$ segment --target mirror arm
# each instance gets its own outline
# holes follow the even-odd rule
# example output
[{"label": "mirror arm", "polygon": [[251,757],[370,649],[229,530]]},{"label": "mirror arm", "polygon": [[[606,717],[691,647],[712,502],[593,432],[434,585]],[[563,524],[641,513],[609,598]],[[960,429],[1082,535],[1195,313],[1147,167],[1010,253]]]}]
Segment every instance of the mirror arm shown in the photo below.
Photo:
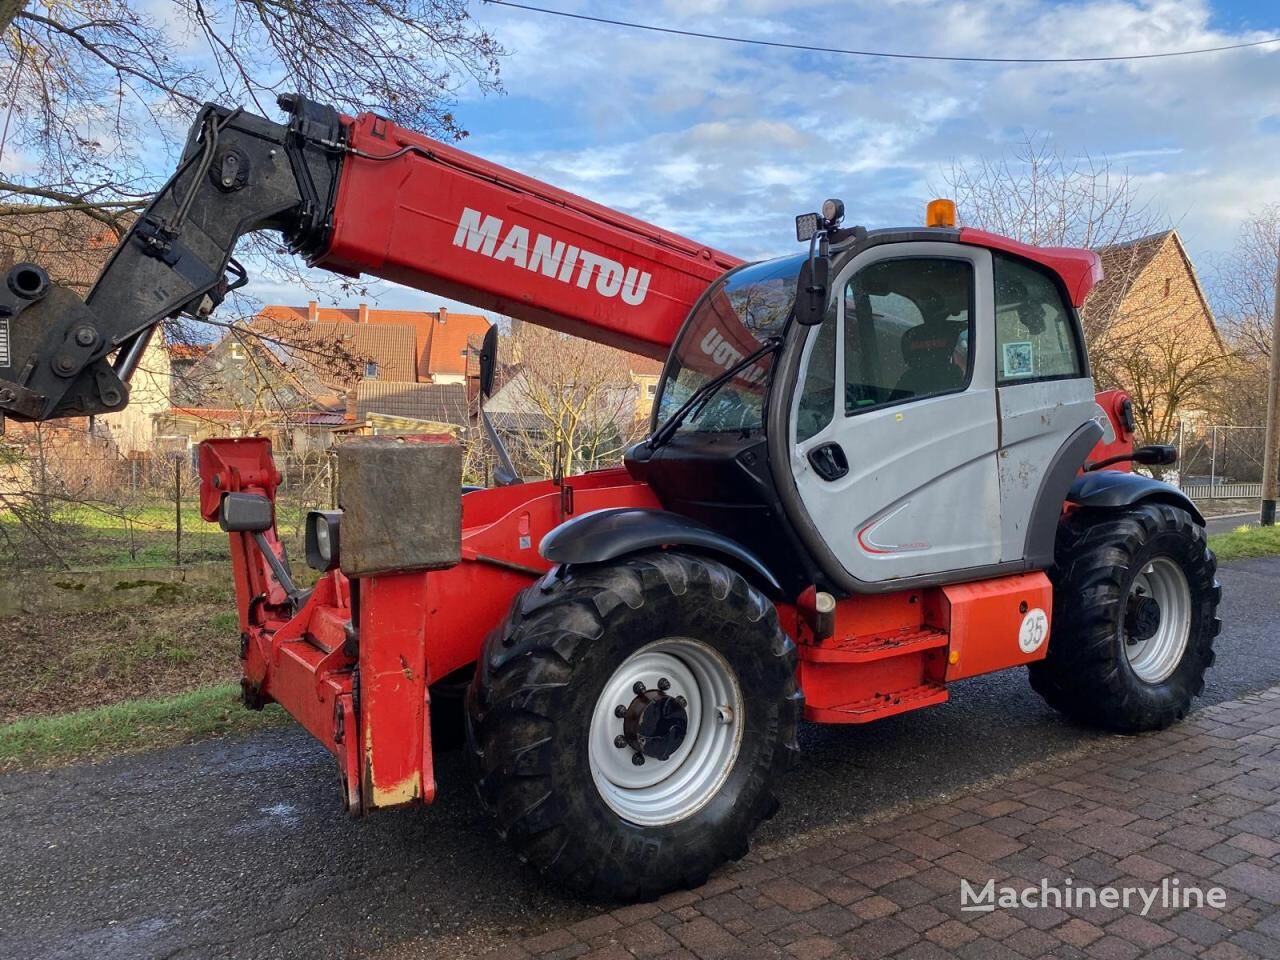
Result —
[{"label": "mirror arm", "polygon": [[482,403],[480,409],[480,416],[486,436],[496,453],[500,463],[494,473],[494,479],[498,487],[523,483],[523,479],[516,470],[504,442],[499,435]]},{"label": "mirror arm", "polygon": [[299,589],[293,580],[289,569],[285,562],[274,552],[263,531],[257,531],[253,535],[255,541],[276,579],[283,589],[295,612],[303,605],[311,593],[311,589],[305,590]]}]

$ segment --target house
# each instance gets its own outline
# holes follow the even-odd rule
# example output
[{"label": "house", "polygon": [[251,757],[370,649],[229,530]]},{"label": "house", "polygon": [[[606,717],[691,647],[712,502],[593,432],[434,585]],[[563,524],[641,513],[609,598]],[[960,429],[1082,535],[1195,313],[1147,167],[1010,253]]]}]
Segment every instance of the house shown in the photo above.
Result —
[{"label": "house", "polygon": [[1099,249],[1105,276],[1084,304],[1082,315],[1095,380],[1102,388],[1120,387],[1132,397],[1140,438],[1148,443],[1171,443],[1180,419],[1197,418],[1221,374],[1226,350],[1210,307],[1188,253],[1176,230],[1169,230]]},{"label": "house", "polygon": [[31,211],[26,207],[27,212],[15,213],[8,209],[0,209],[0,270],[7,271],[15,262],[34,261],[45,268],[53,280],[69,287],[82,297],[87,294],[122,234],[112,227],[81,211],[67,210]]},{"label": "house", "polygon": [[173,449],[190,447],[204,440],[217,437],[259,435],[269,437],[276,451],[305,454],[323,451],[330,446],[334,432],[348,423],[344,413],[310,410],[283,412],[269,419],[253,420],[243,408],[189,407],[174,406],[155,416],[156,445]]},{"label": "house", "polygon": [[[115,229],[80,211],[65,210],[13,213],[0,210],[0,273],[19,261],[34,261],[45,267],[51,279],[70,288],[82,297],[88,293],[121,236]],[[149,450],[155,441],[153,416],[169,407],[172,381],[169,356],[163,335],[158,333],[152,336],[140,360],[130,385],[130,404],[122,411],[95,417],[96,434],[103,437],[121,453],[134,454]]]},{"label": "house", "polygon": [[412,323],[370,322],[367,311],[320,310],[312,304],[306,313],[287,307],[267,307],[245,327],[232,331],[184,370],[182,403],[167,411],[160,425],[167,435],[186,436],[193,442],[215,435],[255,433],[275,437],[277,448],[301,452],[327,448],[336,432],[465,432],[470,425],[466,356],[459,355],[457,382],[419,382],[418,328]]},{"label": "house", "polygon": [[363,381],[356,387],[354,419],[359,422],[375,415],[450,425],[464,431],[470,422],[469,405],[465,383],[401,383],[385,381]]},{"label": "house", "polygon": [[435,311],[414,311],[371,308],[363,302],[355,308],[320,307],[316,301],[310,301],[305,307],[278,305],[271,305],[264,308],[260,316],[292,323],[346,323],[377,327],[383,326],[410,327],[413,331],[414,379],[420,382],[443,383],[465,383],[467,378],[468,347],[473,338],[483,338],[491,323],[482,315],[453,313],[443,306]]},{"label": "house", "polygon": [[630,377],[636,388],[636,417],[643,422],[649,422],[657,393],[657,388],[664,364],[659,361],[633,354],[630,358]]}]

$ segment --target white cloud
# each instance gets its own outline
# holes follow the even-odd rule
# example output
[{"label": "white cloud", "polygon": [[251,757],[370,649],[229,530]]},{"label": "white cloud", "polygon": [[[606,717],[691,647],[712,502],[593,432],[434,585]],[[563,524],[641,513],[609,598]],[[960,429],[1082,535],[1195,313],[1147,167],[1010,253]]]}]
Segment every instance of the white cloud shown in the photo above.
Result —
[{"label": "white cloud", "polygon": [[[509,127],[499,131],[476,130],[476,147],[495,146],[501,162],[741,254],[786,250],[792,215],[833,194],[846,197],[851,217],[875,226],[919,218],[929,182],[952,161],[999,153],[1029,133],[1047,136],[1064,152],[1110,156],[1137,176],[1145,196],[1168,211],[1197,255],[1226,248],[1242,215],[1280,194],[1270,157],[1280,148],[1280,133],[1261,124],[1276,112],[1278,48],[1132,63],[1018,66],[870,60],[777,50],[631,31],[485,7],[480,13],[514,53],[505,67],[508,89],[554,108],[559,129]],[[1208,0],[1089,0],[1068,4],[1037,0],[860,0],[849,2],[667,0],[660,5],[627,3],[609,8],[612,16],[688,29],[832,46],[984,56],[1058,56],[1148,53],[1261,39],[1262,33],[1227,33],[1216,27]],[[579,2],[576,8],[596,15],[599,7]]]}]

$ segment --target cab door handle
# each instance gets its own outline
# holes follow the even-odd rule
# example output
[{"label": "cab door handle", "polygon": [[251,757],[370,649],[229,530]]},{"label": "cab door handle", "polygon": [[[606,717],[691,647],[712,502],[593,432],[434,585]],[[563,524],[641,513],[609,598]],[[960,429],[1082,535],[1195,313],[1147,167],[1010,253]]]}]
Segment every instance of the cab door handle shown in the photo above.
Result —
[{"label": "cab door handle", "polygon": [[814,448],[809,451],[807,457],[815,472],[824,480],[833,481],[843,477],[849,472],[849,465],[845,454],[841,446],[833,441]]}]

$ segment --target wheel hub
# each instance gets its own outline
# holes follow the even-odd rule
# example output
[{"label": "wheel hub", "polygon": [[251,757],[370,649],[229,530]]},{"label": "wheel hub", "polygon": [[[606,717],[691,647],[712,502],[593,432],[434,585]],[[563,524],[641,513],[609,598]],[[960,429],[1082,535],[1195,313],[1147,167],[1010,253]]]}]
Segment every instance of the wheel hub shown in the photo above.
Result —
[{"label": "wheel hub", "polygon": [[1135,592],[1129,596],[1126,607],[1125,631],[1130,645],[1148,640],[1155,636],[1161,624],[1161,610],[1159,602],[1153,597]]},{"label": "wheel hub", "polygon": [[624,659],[604,683],[588,722],[588,754],[593,779],[603,801],[619,816],[632,823],[645,826],[672,823],[689,817],[714,797],[733,769],[743,738],[745,706],[737,676],[724,657],[710,645],[693,638],[673,636],[651,642]]},{"label": "wheel hub", "polygon": [[627,709],[623,725],[623,737],[632,749],[648,757],[661,761],[667,760],[677,751],[684,741],[688,730],[688,711],[680,698],[671,696],[658,689],[646,689],[635,697]]},{"label": "wheel hub", "polygon": [[1124,650],[1130,666],[1139,679],[1149,684],[1162,683],[1174,673],[1181,662],[1190,637],[1192,621],[1191,593],[1185,573],[1175,560],[1165,555],[1151,558],[1135,577],[1124,607],[1123,632]]}]

